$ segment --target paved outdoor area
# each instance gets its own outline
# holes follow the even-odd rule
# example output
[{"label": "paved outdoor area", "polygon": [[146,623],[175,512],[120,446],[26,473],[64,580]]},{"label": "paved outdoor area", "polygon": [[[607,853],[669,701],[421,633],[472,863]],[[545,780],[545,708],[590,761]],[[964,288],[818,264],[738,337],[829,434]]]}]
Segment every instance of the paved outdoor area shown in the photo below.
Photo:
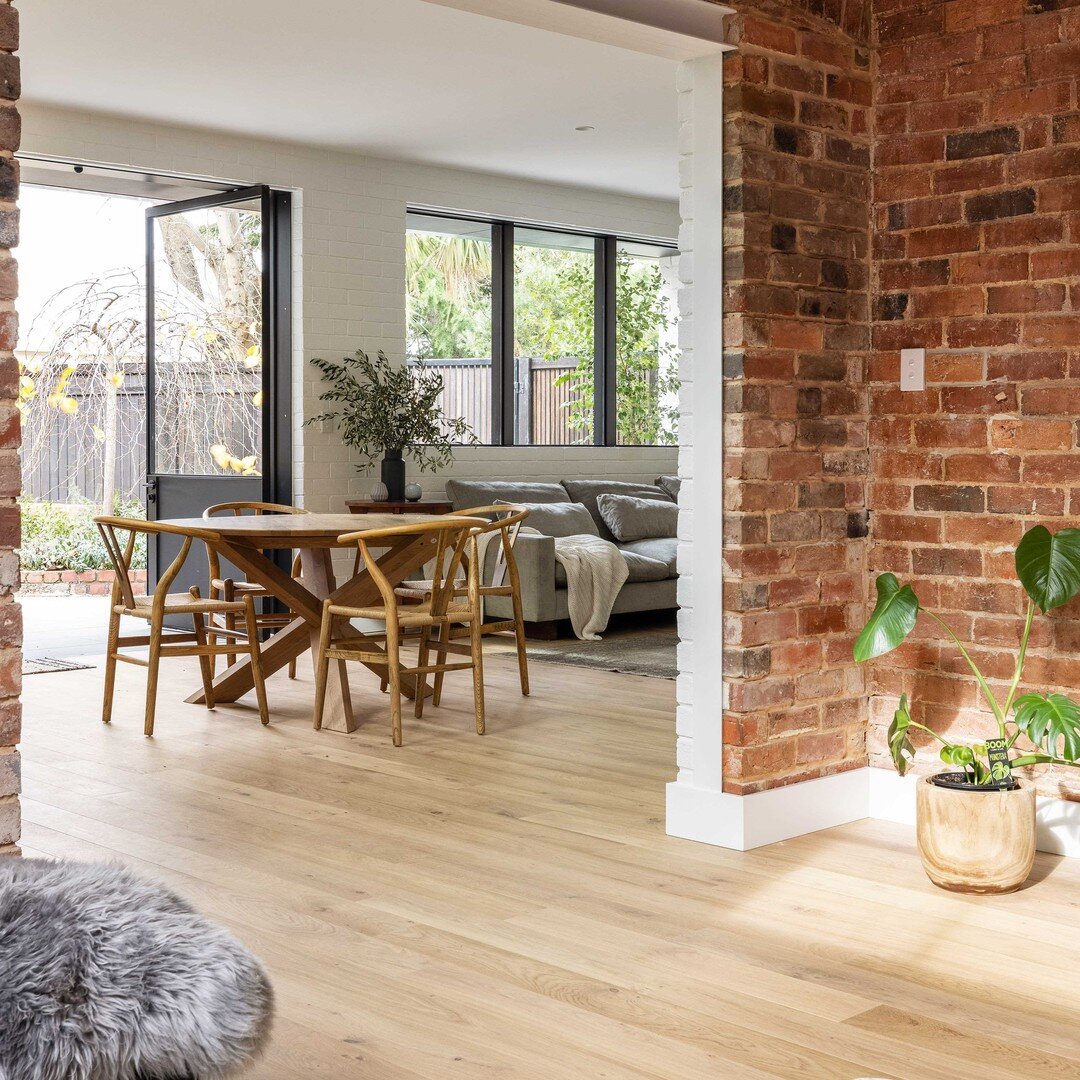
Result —
[{"label": "paved outdoor area", "polygon": [[22,606],[24,625],[24,655],[29,658],[72,659],[105,654],[109,605],[109,597],[19,595],[18,600]]}]

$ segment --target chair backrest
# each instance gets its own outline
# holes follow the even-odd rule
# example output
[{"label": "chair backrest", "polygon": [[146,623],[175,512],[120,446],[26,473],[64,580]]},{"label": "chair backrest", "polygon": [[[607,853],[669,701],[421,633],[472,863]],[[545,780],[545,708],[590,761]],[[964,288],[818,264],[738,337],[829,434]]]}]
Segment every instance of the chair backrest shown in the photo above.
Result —
[{"label": "chair backrest", "polygon": [[339,536],[338,542],[342,544],[357,544],[360,557],[379,590],[385,605],[390,607],[396,604],[395,585],[387,577],[379,563],[388,556],[376,557],[374,550],[396,549],[419,540],[426,542],[424,561],[432,566],[431,612],[435,614],[444,614],[452,596],[459,569],[464,565],[468,567],[470,595],[477,594],[478,583],[475,557],[466,559],[467,552],[475,553],[476,535],[486,522],[461,515],[455,515],[420,523],[352,532]]},{"label": "chair backrest", "polygon": [[[513,550],[522,524],[529,514],[529,508],[521,504],[501,503],[493,505],[473,508],[454,512],[453,516],[470,516],[488,519],[486,524],[477,530],[478,536],[496,530],[502,531],[491,580],[492,586],[501,588],[509,571],[512,586],[517,588],[517,568]],[[483,577],[483,566],[477,571]]]},{"label": "chair backrest", "polygon": [[135,607],[135,597],[131,574],[131,567],[139,535],[177,534],[183,538],[180,552],[169,566],[159,577],[154,594],[165,594],[184,563],[194,539],[215,540],[218,536],[210,530],[182,529],[156,522],[105,516],[93,518],[113,566],[114,578],[112,597],[114,604],[121,602],[128,607]]},{"label": "chair backrest", "polygon": [[270,514],[304,515],[310,513],[306,509],[284,504],[278,504],[253,501],[236,501],[216,504],[208,507],[203,511],[202,518],[208,519],[221,515],[231,514],[235,516],[243,516],[247,515],[258,516]]}]

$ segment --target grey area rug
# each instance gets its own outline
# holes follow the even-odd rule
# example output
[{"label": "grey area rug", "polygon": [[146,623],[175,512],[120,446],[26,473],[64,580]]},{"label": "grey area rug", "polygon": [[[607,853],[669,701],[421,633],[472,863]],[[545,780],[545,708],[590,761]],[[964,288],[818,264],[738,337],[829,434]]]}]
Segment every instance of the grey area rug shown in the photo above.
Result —
[{"label": "grey area rug", "polygon": [[[529,640],[527,648],[530,661],[594,668],[657,678],[674,679],[677,674],[676,660],[677,630],[672,626],[641,629],[609,629],[599,642],[583,641],[573,638],[550,641]],[[505,643],[499,634],[499,644],[490,650],[499,653],[513,652],[513,644]]]},{"label": "grey area rug", "polygon": [[22,675],[27,675],[43,673],[52,673],[76,670],[91,669],[95,665],[83,664],[68,660],[60,660],[47,657],[28,657],[24,656],[22,662]]}]

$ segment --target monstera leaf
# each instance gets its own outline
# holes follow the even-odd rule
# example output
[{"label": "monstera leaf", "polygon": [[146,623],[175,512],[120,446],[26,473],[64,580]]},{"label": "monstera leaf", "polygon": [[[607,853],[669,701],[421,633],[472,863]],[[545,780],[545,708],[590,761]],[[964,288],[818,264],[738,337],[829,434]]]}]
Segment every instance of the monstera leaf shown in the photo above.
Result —
[{"label": "monstera leaf", "polygon": [[1080,592],[1080,529],[1064,529],[1052,534],[1045,526],[1039,525],[1029,530],[1022,538],[1016,550],[1015,561],[1017,574],[1030,598],[1044,613],[1066,603]]},{"label": "monstera leaf", "polygon": [[914,759],[915,749],[908,735],[908,728],[911,722],[907,695],[903,694],[900,700],[899,706],[889,727],[887,736],[890,751],[894,765],[899,775],[904,775],[909,762]]},{"label": "monstera leaf", "polygon": [[866,625],[856,640],[853,652],[855,662],[864,662],[889,652],[901,645],[914,627],[919,610],[919,602],[912,588],[907,585],[901,587],[895,575],[886,572],[876,579],[877,603]]},{"label": "monstera leaf", "polygon": [[1080,706],[1064,695],[1055,693],[1046,696],[1032,693],[1023,696],[1016,701],[1014,720],[1017,726],[1031,741],[1035,746],[1043,748],[1052,756],[1060,756],[1073,763],[1080,758]]},{"label": "monstera leaf", "polygon": [[939,753],[941,760],[946,763],[966,768],[972,767],[975,759],[973,750],[967,746],[955,744],[950,744],[942,747]]}]

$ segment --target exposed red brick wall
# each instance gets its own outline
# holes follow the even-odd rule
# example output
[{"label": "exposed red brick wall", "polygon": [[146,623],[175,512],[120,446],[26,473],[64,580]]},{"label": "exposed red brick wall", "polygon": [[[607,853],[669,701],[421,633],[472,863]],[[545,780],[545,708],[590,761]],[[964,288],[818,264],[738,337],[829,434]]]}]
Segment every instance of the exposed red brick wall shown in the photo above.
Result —
[{"label": "exposed red brick wall", "polygon": [[728,698],[725,714],[725,790],[742,794],[865,765],[866,698],[863,674],[851,664],[851,636],[864,613],[867,408],[864,375],[869,338],[868,282],[871,55],[840,27],[844,9],[837,5],[839,19],[778,18],[758,12],[730,18],[731,41],[739,47],[726,61],[725,128],[726,575],[725,654]]},{"label": "exposed red brick wall", "polygon": [[19,760],[15,747],[20,737],[20,704],[22,623],[20,608],[13,598],[18,582],[18,561],[13,549],[19,544],[19,510],[15,501],[20,489],[20,469],[17,451],[20,440],[20,418],[15,406],[18,375],[13,352],[18,334],[14,303],[17,292],[17,266],[9,251],[17,245],[18,227],[18,166],[12,157],[19,144],[20,124],[16,105],[20,92],[19,59],[13,55],[18,45],[18,14],[7,0],[0,0],[0,854],[13,852],[19,835]]},{"label": "exposed red brick wall", "polygon": [[[1039,520],[1053,529],[1076,524],[1080,509],[1080,119],[1080,6],[1071,0],[875,0],[874,13],[878,41],[874,152],[874,352],[871,363],[871,567],[911,579],[924,604],[941,612],[995,680],[1011,675],[1014,648],[1020,636],[1024,598],[1014,576],[1012,548],[1025,529]],[[871,764],[888,766],[882,736],[901,690],[913,695],[918,719],[941,731],[991,733],[974,684],[953,648],[930,626],[920,624],[919,638],[886,662],[873,665]],[[1025,681],[1032,689],[1080,690],[1080,605],[1075,604],[1037,623]],[[897,389],[900,347],[928,348],[927,390],[903,394]],[[1080,794],[1075,773],[1069,790]]]},{"label": "exposed red brick wall", "polygon": [[[59,596],[110,596],[116,573],[112,570],[24,570],[20,571],[20,594]],[[136,595],[146,595],[147,570],[132,570],[130,576]]]}]

